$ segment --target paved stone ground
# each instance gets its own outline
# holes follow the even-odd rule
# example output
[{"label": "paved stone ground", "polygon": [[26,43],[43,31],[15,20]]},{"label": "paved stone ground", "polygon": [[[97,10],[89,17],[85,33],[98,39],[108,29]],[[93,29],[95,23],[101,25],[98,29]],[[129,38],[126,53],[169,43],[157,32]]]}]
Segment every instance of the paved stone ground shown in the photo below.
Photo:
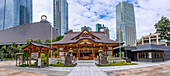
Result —
[{"label": "paved stone ground", "polygon": [[67,75],[68,76],[107,76],[107,74],[98,67],[96,66],[94,60],[80,60],[77,62],[77,66],[71,71],[72,72]]},{"label": "paved stone ground", "polygon": [[26,67],[22,67],[8,66],[2,66],[0,67],[12,69],[14,70],[26,72],[35,73],[49,75],[60,76],[64,76],[71,71],[74,67],[52,67],[40,68],[36,68]]},{"label": "paved stone ground", "polygon": [[159,62],[152,62],[154,63],[150,62],[132,62],[135,63],[139,64],[137,65],[132,65],[118,66],[114,66],[102,67],[98,67],[104,71],[108,71],[117,70],[121,70],[130,69],[139,68],[146,67],[159,65],[164,64],[170,63],[170,59],[169,61]]},{"label": "paved stone ground", "polygon": [[106,71],[109,72],[113,72],[107,75],[112,76],[170,76],[170,63],[165,63],[167,64],[162,64],[153,66],[145,67],[132,69],[120,70]]}]

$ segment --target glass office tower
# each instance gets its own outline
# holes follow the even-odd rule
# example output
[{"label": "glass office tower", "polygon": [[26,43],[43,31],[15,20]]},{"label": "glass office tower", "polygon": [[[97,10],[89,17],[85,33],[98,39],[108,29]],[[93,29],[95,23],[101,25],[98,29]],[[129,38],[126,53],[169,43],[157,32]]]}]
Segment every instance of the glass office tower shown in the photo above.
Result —
[{"label": "glass office tower", "polygon": [[68,5],[67,0],[53,0],[53,13],[54,17],[53,15],[54,19],[54,27],[57,31],[59,35],[64,35],[64,32],[65,34],[68,30]]},{"label": "glass office tower", "polygon": [[119,41],[124,42],[124,46],[127,45],[133,45],[135,43],[136,37],[136,30],[135,17],[133,4],[129,3],[122,1],[124,2],[120,2],[116,7],[116,27],[117,37],[117,41],[121,40]]},{"label": "glass office tower", "polygon": [[107,28],[103,25],[105,24],[101,24],[97,23],[96,26],[96,31],[99,32],[100,32],[101,29],[105,29]]},{"label": "glass office tower", "polygon": [[10,28],[10,27],[14,27],[18,25],[24,25],[22,24],[32,23],[32,0],[0,0],[0,30],[4,30]]}]

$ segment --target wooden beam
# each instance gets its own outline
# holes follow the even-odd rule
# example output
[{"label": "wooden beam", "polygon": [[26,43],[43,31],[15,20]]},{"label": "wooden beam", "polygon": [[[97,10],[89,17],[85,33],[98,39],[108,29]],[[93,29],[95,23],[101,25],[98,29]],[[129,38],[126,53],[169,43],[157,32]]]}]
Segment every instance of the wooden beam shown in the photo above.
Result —
[{"label": "wooden beam", "polygon": [[31,56],[32,52],[30,50],[29,57],[29,68],[31,65]]},{"label": "wooden beam", "polygon": [[112,57],[114,55],[113,52],[113,46],[112,49]]}]

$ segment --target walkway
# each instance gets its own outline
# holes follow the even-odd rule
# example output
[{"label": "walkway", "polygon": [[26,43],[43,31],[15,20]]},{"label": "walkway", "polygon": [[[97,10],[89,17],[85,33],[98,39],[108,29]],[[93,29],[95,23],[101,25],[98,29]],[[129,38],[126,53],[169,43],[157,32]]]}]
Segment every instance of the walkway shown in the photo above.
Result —
[{"label": "walkway", "polygon": [[69,76],[107,76],[107,74],[95,65],[95,64],[94,60],[80,60],[77,62],[77,66],[71,71],[72,72],[67,75]]}]

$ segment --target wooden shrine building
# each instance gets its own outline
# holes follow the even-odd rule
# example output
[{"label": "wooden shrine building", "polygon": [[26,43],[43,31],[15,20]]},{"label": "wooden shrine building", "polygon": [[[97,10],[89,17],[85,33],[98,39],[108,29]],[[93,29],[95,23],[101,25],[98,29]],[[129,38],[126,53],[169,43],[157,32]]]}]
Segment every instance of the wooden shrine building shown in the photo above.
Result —
[{"label": "wooden shrine building", "polygon": [[49,64],[49,52],[55,50],[53,49],[48,46],[44,44],[39,43],[37,42],[31,41],[29,45],[23,48],[24,51],[29,51],[29,66],[31,66],[31,57],[32,53],[38,53],[38,66],[42,67],[41,66],[41,53],[46,53],[47,55],[47,67]]},{"label": "wooden shrine building", "polygon": [[60,51],[58,51],[59,57],[64,57],[69,50],[72,49],[73,51],[73,57],[75,57],[80,60],[91,60],[96,58],[99,54],[98,50],[102,48],[102,50],[108,55],[112,55],[113,57],[113,48],[119,46],[120,44],[122,45],[123,43],[118,44],[120,43],[117,41],[116,41],[109,39],[109,37],[103,32],[89,32],[86,27],[85,25],[83,31],[79,32],[67,32],[64,36],[62,40],[55,42],[49,44],[49,45],[52,44],[53,49],[54,48],[56,48]]}]

